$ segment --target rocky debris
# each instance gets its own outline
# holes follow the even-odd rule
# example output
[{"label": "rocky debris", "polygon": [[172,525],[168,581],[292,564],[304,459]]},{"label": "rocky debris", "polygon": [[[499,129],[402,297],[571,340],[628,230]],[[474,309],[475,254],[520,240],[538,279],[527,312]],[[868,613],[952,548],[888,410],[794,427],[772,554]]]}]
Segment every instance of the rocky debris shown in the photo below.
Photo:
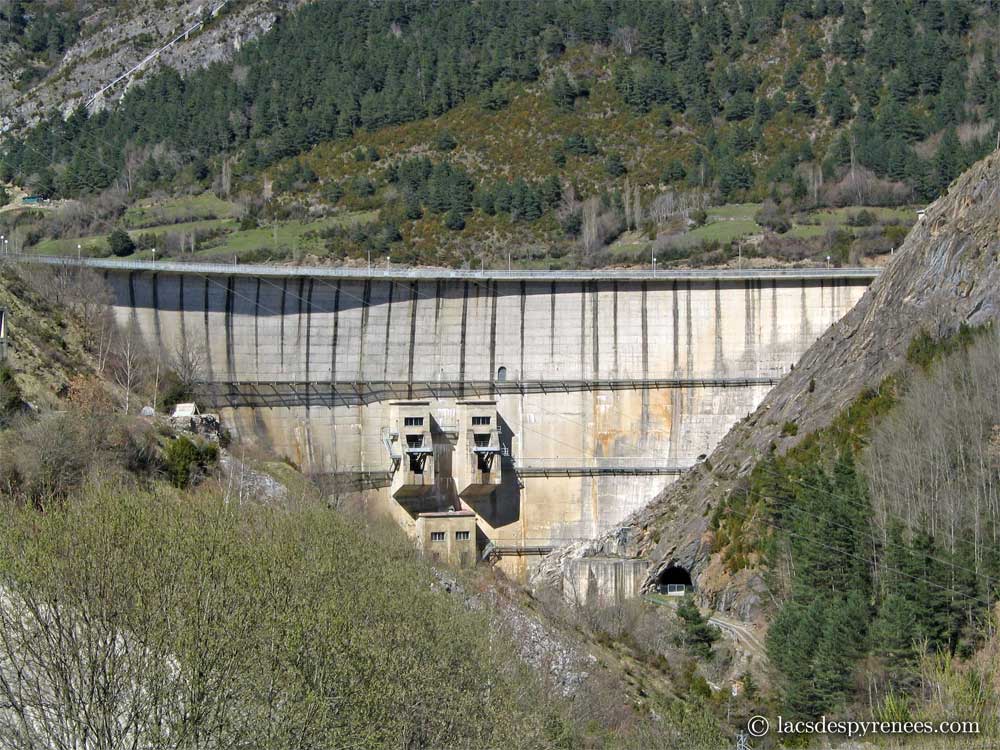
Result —
[{"label": "rocky debris", "polygon": [[238,497],[240,501],[251,501],[271,505],[283,505],[287,501],[289,494],[288,488],[282,483],[266,473],[257,470],[240,460],[227,451],[220,451],[219,464],[228,485]]},{"label": "rocky debris", "polygon": [[209,441],[217,443],[223,442],[225,432],[222,426],[220,418],[217,414],[197,414],[189,416],[170,416],[170,422],[174,429],[180,432],[185,432]]},{"label": "rocky debris", "polygon": [[[996,319],[1000,308],[1000,154],[994,153],[974,165],[951,185],[945,195],[929,206],[886,268],[851,312],[822,335],[749,417],[733,427],[707,460],[687,472],[620,527],[606,536],[558,550],[545,559],[535,580],[560,580],[563,559],[606,553],[612,547],[627,556],[651,560],[647,589],[663,566],[673,561],[691,571],[702,605],[748,621],[762,618],[768,600],[763,580],[755,570],[728,576],[713,560],[710,512],[735,489],[772,445],[782,453],[816,430],[824,427],[865,389],[875,387],[902,366],[910,339],[922,329],[937,337],[956,331],[961,324],[978,325]],[[782,426],[789,421],[799,426],[796,435],[782,434]]]},{"label": "rocky debris", "polygon": [[454,576],[435,567],[433,573],[437,589],[461,598],[464,606],[469,609],[479,611],[486,609],[494,629],[510,636],[518,648],[521,659],[534,670],[546,677],[560,694],[567,697],[575,694],[596,664],[596,657],[583,652],[578,646],[506,597],[494,589],[478,594],[468,594]]}]

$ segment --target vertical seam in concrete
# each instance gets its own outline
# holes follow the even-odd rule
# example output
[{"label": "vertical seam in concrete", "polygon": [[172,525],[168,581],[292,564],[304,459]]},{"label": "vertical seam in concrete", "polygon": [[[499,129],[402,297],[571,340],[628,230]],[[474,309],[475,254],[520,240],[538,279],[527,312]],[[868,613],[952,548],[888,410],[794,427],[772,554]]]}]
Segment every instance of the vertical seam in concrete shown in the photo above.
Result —
[{"label": "vertical seam in concrete", "polygon": [[648,283],[644,280],[641,284],[641,329],[642,351],[642,376],[644,380],[648,377],[648,331],[647,308],[647,303]]},{"label": "vertical seam in concrete", "polygon": [[617,378],[622,376],[619,370],[618,331],[618,322],[619,312],[618,307],[619,303],[618,292],[618,281],[614,279],[613,284],[613,377]]},{"label": "vertical seam in concrete", "polygon": [[367,327],[368,323],[372,280],[366,278],[363,289],[361,317],[360,334],[360,342],[358,350],[358,362],[356,380],[361,381],[365,379],[366,375],[364,371],[364,361]]},{"label": "vertical seam in concrete", "polygon": [[288,280],[286,276],[282,282],[282,288],[279,321],[279,336],[280,358],[280,368],[283,373],[284,370],[284,352],[285,344],[284,340],[285,324],[285,310],[287,287]]},{"label": "vertical seam in concrete", "polygon": [[[437,344],[442,341],[439,333],[440,313],[442,297],[442,279],[437,279],[435,283],[435,290],[434,329],[434,334],[433,341]],[[434,370],[440,381],[442,372],[440,365],[442,354],[440,345],[435,345],[434,350],[435,361],[434,364]]]},{"label": "vertical seam in concrete", "polygon": [[823,305],[825,301],[826,287],[825,280],[820,277],[819,285],[820,283],[819,304],[819,308],[821,316],[821,331],[826,325],[825,316],[822,315],[823,311]]},{"label": "vertical seam in concrete", "polygon": [[778,317],[777,300],[778,294],[777,279],[771,279],[772,294],[771,313],[772,318],[771,323],[771,338],[770,347],[772,352],[778,343]]},{"label": "vertical seam in concrete", "polygon": [[673,372],[676,377],[679,367],[679,312],[678,289],[677,279],[672,281],[672,334],[673,364]]},{"label": "vertical seam in concrete", "polygon": [[184,300],[184,274],[178,274],[178,310],[180,337],[182,350],[186,350],[187,346],[186,342],[185,317],[184,313],[185,309]]},{"label": "vertical seam in concrete", "polygon": [[745,308],[744,315],[744,342],[743,365],[744,372],[749,372],[748,368],[754,366],[754,362],[752,357],[754,329],[755,329],[754,316],[755,311],[753,295],[753,290],[754,280],[746,279],[744,282],[744,304]]},{"label": "vertical seam in concrete", "polygon": [[717,377],[721,376],[725,371],[722,335],[721,283],[717,278],[714,283],[715,291],[715,313],[714,317],[715,323],[714,341],[715,341],[714,363],[713,367],[714,371],[713,375]]},{"label": "vertical seam in concrete", "polygon": [[469,281],[463,282],[463,296],[462,315],[460,337],[460,352],[459,393],[460,397],[464,397],[465,385],[466,361],[466,341]]},{"label": "vertical seam in concrete", "polygon": [[756,279],[755,284],[756,293],[755,300],[755,329],[754,333],[755,359],[759,370],[759,361],[756,356],[756,352],[760,350],[764,343],[764,336],[763,332],[764,318],[763,281]]},{"label": "vertical seam in concrete", "polygon": [[412,281],[410,287],[411,298],[410,305],[410,330],[408,360],[408,372],[407,376],[408,390],[407,389],[408,398],[413,398],[413,391],[412,387],[414,367],[415,351],[416,322],[417,317],[418,281]]},{"label": "vertical seam in concrete", "polygon": [[388,295],[383,354],[383,382],[388,380],[389,349],[390,345],[391,322],[395,284],[391,279],[388,283]]},{"label": "vertical seam in concrete", "polygon": [[137,326],[138,322],[134,281],[135,272],[131,270],[128,274],[128,286],[130,311],[131,325]]},{"label": "vertical seam in concrete", "polygon": [[205,337],[206,355],[206,359],[209,377],[214,377],[214,368],[212,362],[209,317],[209,292],[210,278],[206,274],[205,279],[203,301],[203,320]]},{"label": "vertical seam in concrete", "polygon": [[306,405],[309,409],[309,394],[311,390],[311,386],[309,386],[311,369],[311,324],[312,300],[314,289],[315,279],[310,278],[309,283],[309,288],[306,300],[306,331],[305,354],[305,379],[307,383],[307,401]]},{"label": "vertical seam in concrete", "polygon": [[232,381],[236,380],[235,373],[235,360],[232,328],[233,324],[233,296],[235,280],[234,275],[227,276],[224,323],[225,329],[226,353],[226,363],[228,379]]},{"label": "vertical seam in concrete", "polygon": [[526,377],[524,371],[524,362],[525,344],[524,340],[525,332],[526,292],[526,283],[523,279],[520,283],[520,356],[519,364],[518,378],[522,380]]},{"label": "vertical seam in concrete", "polygon": [[598,380],[599,376],[599,300],[598,282],[591,282],[592,316],[593,358],[593,378]]},{"label": "vertical seam in concrete", "polygon": [[254,348],[255,370],[256,378],[260,379],[259,350],[259,321],[260,299],[261,278],[257,276],[256,281],[254,313]]},{"label": "vertical seam in concrete", "polygon": [[154,313],[154,329],[157,348],[159,353],[162,353],[164,349],[161,331],[160,310],[158,290],[158,273],[154,272],[151,277],[152,304]]},{"label": "vertical seam in concrete", "polygon": [[[331,381],[335,393],[332,395],[336,396],[337,353],[339,330],[339,313],[341,286],[342,281],[338,279],[335,288],[333,314],[333,325],[331,345]],[[337,398],[334,398],[334,404]]]},{"label": "vertical seam in concrete", "polygon": [[587,286],[587,282],[581,282],[579,295],[581,304],[580,313],[580,359],[579,376],[582,380],[586,378],[586,316]]},{"label": "vertical seam in concrete", "polygon": [[691,376],[694,368],[693,351],[693,338],[692,303],[692,282],[688,279],[685,283],[686,287],[685,313],[686,319],[686,373]]},{"label": "vertical seam in concrete", "polygon": [[809,321],[807,299],[807,284],[806,280],[801,280],[801,303],[800,301],[801,308],[799,330],[796,345],[801,344],[804,336],[808,335],[809,327]]},{"label": "vertical seam in concrete", "polygon": [[[644,280],[641,284],[641,328],[642,350],[642,379],[648,379],[649,354],[648,349],[648,312],[647,307],[648,283]],[[643,388],[641,392],[641,430],[646,431],[650,420],[650,388]]]},{"label": "vertical seam in concrete", "polygon": [[550,304],[550,362],[554,367],[555,324],[556,306],[556,281],[551,281]]},{"label": "vertical seam in concrete", "polygon": [[[489,351],[490,353],[490,365],[488,377],[491,381],[496,377],[496,351],[497,323],[497,308],[498,284],[495,280],[488,283],[487,291],[491,292],[491,318],[490,341]],[[491,384],[490,395],[495,395],[495,391]]]},{"label": "vertical seam in concrete", "polygon": [[[297,301],[296,332],[295,347],[294,351],[298,357],[302,357],[302,322],[303,314],[304,294],[305,276],[299,277],[298,291],[296,295]],[[308,381],[308,376],[305,380]]]}]

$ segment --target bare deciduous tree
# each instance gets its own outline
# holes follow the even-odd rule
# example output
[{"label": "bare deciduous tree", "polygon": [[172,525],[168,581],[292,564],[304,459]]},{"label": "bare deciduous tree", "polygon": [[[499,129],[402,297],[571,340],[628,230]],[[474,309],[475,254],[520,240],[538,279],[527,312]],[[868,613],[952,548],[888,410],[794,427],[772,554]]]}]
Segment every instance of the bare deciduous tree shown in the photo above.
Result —
[{"label": "bare deciduous tree", "polygon": [[595,197],[591,197],[584,202],[583,206],[582,229],[582,243],[585,249],[591,250],[600,247],[598,221],[598,209],[599,199]]},{"label": "bare deciduous tree", "polygon": [[633,186],[632,212],[633,228],[638,229],[642,226],[643,218],[643,211],[640,186],[637,184]]},{"label": "bare deciduous tree", "polygon": [[118,332],[113,349],[112,371],[115,382],[120,387],[122,407],[125,414],[130,414],[132,394],[139,388],[146,378],[149,362],[149,355],[142,341],[141,334],[135,324],[131,323],[123,330]]},{"label": "bare deciduous tree", "polygon": [[627,56],[631,56],[635,50],[639,40],[639,31],[634,27],[619,27],[613,32],[612,39],[612,43],[623,51]]},{"label": "bare deciduous tree", "polygon": [[195,385],[204,380],[208,358],[205,346],[201,343],[189,343],[185,336],[174,349],[169,360],[169,365],[183,387],[187,390],[193,389]]},{"label": "bare deciduous tree", "polygon": [[929,374],[915,374],[899,404],[874,431],[865,455],[875,515],[884,531],[897,518],[909,527],[923,526],[953,552],[962,540],[972,541],[978,565],[984,552],[1000,543],[1000,473],[996,437],[1000,428],[1000,369],[995,365],[1000,358],[1000,337],[989,332],[966,352],[958,352],[937,363]]}]

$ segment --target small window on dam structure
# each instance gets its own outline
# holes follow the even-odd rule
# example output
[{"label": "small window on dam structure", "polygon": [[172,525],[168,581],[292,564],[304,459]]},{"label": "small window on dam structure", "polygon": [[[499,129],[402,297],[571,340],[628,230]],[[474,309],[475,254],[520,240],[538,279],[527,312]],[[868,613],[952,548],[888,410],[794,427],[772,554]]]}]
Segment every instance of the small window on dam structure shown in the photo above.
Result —
[{"label": "small window on dam structure", "polygon": [[496,378],[498,382],[502,382],[506,381],[507,377],[507,367],[502,366],[497,369],[497,376]]}]

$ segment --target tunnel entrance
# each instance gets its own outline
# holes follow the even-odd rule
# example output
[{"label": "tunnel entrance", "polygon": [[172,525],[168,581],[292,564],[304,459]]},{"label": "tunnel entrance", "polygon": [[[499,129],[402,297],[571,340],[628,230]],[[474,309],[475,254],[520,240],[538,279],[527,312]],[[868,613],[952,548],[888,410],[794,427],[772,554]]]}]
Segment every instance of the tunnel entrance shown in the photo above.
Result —
[{"label": "tunnel entrance", "polygon": [[671,596],[682,596],[693,589],[692,580],[688,571],[684,568],[680,566],[670,565],[662,570],[658,575],[656,587],[657,592]]}]

